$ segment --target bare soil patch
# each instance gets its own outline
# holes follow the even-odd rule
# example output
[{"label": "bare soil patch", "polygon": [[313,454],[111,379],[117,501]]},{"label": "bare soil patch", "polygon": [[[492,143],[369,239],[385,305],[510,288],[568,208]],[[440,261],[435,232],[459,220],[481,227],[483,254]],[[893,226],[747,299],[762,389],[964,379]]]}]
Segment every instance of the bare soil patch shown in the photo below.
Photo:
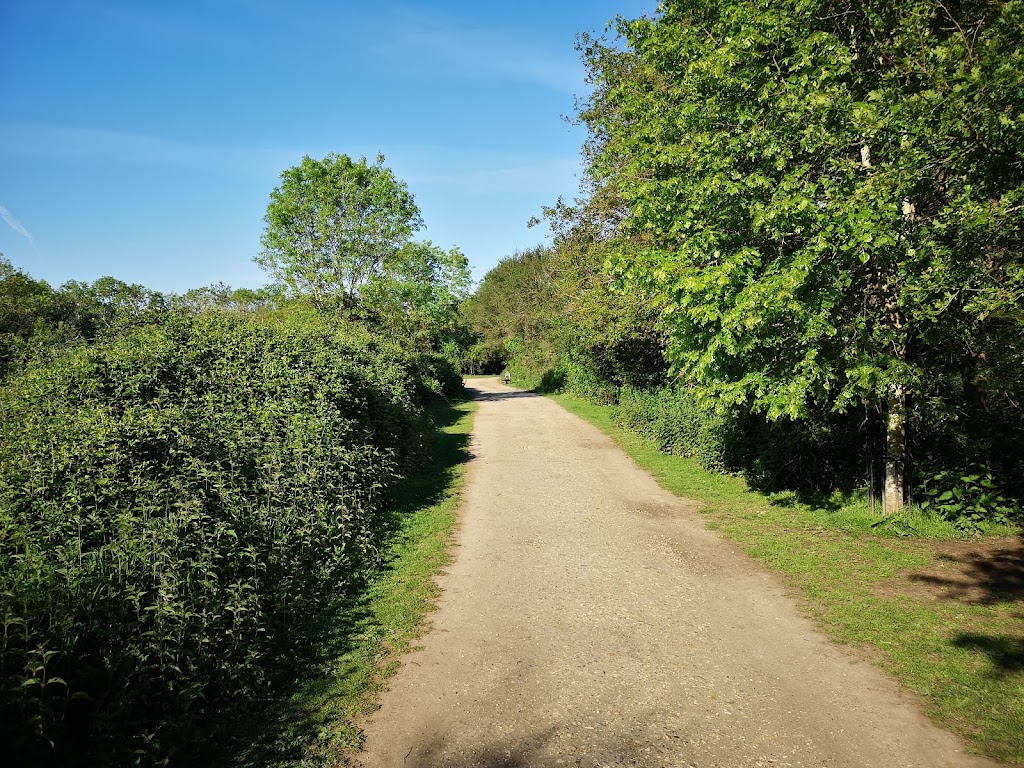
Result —
[{"label": "bare soil patch", "polygon": [[932,565],[924,569],[911,569],[879,584],[874,591],[881,596],[903,595],[922,601],[951,601],[967,605],[993,605],[999,603],[1019,603],[1024,608],[1024,537],[995,537],[960,541],[914,542],[914,548],[928,552],[932,557]]}]

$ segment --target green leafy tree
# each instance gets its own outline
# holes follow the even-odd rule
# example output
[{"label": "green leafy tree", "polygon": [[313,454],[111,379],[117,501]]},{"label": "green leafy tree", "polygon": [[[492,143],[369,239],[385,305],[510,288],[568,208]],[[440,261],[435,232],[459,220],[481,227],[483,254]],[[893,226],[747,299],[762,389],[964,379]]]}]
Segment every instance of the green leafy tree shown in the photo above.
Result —
[{"label": "green leafy tree", "polygon": [[235,289],[221,282],[205,287],[192,289],[181,295],[172,297],[170,304],[176,308],[181,308],[196,314],[214,309],[232,312],[249,313],[272,310],[286,303],[284,286],[277,284],[273,284],[256,289],[239,288]]},{"label": "green leafy tree", "polygon": [[16,335],[26,339],[31,336],[39,321],[55,322],[60,313],[54,290],[44,281],[37,281],[26,273],[14,267],[12,263],[0,255],[0,333]]},{"label": "green leafy tree", "polygon": [[25,357],[31,354],[32,346],[42,338],[54,335],[66,313],[66,309],[59,297],[45,281],[38,281],[16,267],[0,255],[0,377],[20,365]]},{"label": "green leafy tree", "polygon": [[557,300],[553,281],[555,257],[551,249],[541,246],[525,251],[517,252],[505,259],[487,273],[474,295],[465,305],[464,311],[469,324],[489,345],[506,347],[512,355],[523,348],[527,349],[538,367],[554,364],[555,355],[552,343],[552,330],[557,321]]},{"label": "green leafy tree", "polygon": [[[471,273],[467,258],[457,247],[447,251],[428,242],[409,242],[382,266],[381,273],[371,278],[360,292],[360,302],[364,310],[375,318],[375,323],[422,351],[441,351],[447,342],[460,340],[466,335],[460,327],[459,305],[468,297],[471,281]],[[460,357],[459,353],[453,352],[452,357]]]},{"label": "green leafy tree", "polygon": [[128,284],[111,277],[103,277],[90,284],[71,280],[55,290],[44,281],[36,280],[16,268],[7,260],[0,258],[0,376],[39,355],[101,337],[110,337],[133,326],[156,320],[166,307],[165,297],[138,284]]},{"label": "green leafy tree", "polygon": [[382,272],[385,264],[392,261],[422,224],[421,215],[410,192],[383,163],[383,154],[372,164],[333,153],[319,160],[305,156],[300,164],[282,172],[280,185],[273,190],[264,220],[263,249],[255,261],[295,295],[308,295],[319,305],[330,296],[340,296],[352,303],[356,299],[361,287]]},{"label": "green leafy tree", "polygon": [[665,383],[668,366],[663,357],[664,334],[657,326],[657,311],[648,293],[633,286],[625,291],[607,267],[610,258],[619,259],[635,245],[620,233],[620,224],[626,211],[612,183],[590,189],[589,196],[570,206],[561,200],[543,211],[554,235],[553,292],[558,305],[559,320],[553,326],[562,360],[560,366],[565,374],[564,386],[578,393],[600,399],[615,399],[615,393],[621,386],[656,387]]},{"label": "green leafy tree", "polygon": [[70,281],[61,286],[57,293],[66,310],[68,322],[72,324],[84,338],[92,340],[100,336],[110,336],[131,327],[156,320],[167,307],[167,299],[160,293],[149,289],[139,284],[130,284],[106,275],[90,283]]},{"label": "green leafy tree", "polygon": [[1024,237],[1024,6],[1021,2],[947,3],[931,0],[908,4],[789,0],[778,3],[666,1],[657,17],[617,22],[617,43],[583,37],[581,47],[596,89],[579,116],[592,132],[586,151],[592,183],[614,188],[627,211],[618,229],[631,245],[612,260],[621,282],[654,295],[668,339],[666,355],[707,404],[764,412],[769,418],[797,418],[821,408],[842,412],[864,402],[884,415],[887,438],[884,510],[891,513],[903,505],[907,400],[921,400],[952,370],[987,384],[989,397],[1010,399],[1020,384]]}]

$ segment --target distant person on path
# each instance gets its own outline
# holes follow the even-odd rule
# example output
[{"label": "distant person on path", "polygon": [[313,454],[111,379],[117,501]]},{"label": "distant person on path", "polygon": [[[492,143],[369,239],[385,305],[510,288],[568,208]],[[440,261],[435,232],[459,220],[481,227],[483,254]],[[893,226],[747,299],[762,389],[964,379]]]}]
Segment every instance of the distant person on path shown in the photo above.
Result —
[{"label": "distant person on path", "polygon": [[506,385],[509,385],[511,381],[511,377],[510,372],[506,371],[503,378]]}]

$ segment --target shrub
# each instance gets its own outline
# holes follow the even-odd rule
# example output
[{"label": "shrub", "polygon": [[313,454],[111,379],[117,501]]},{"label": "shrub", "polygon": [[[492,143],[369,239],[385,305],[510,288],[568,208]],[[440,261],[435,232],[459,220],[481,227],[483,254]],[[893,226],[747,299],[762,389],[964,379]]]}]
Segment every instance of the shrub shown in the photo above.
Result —
[{"label": "shrub", "polygon": [[986,524],[1006,525],[1012,521],[1020,519],[1021,511],[1019,506],[1005,495],[999,487],[991,471],[984,467],[973,467],[966,472],[946,470],[935,473],[924,482],[921,492],[924,498],[920,503],[921,510],[952,523],[965,532],[974,533],[983,531]]},{"label": "shrub", "polygon": [[364,330],[310,317],[255,319],[215,312],[131,330],[121,337],[28,366],[0,389],[0,659],[0,755],[20,764],[58,764],[85,753],[102,764],[161,763],[191,737],[205,715],[264,687],[275,655],[288,646],[290,625],[339,593],[372,551],[374,525],[389,488],[422,454],[426,427],[418,404],[427,396],[454,388],[450,364],[402,352]]},{"label": "shrub", "polygon": [[643,435],[656,442],[664,452],[694,458],[708,470],[723,470],[732,468],[730,424],[726,418],[701,408],[687,390],[679,388],[665,388],[647,391],[624,387],[619,394],[619,404],[616,414],[617,423],[622,427]]},{"label": "shrub", "polygon": [[823,490],[847,488],[859,479],[864,441],[857,414],[819,414],[811,418],[770,422],[758,414],[719,414],[699,406],[690,391],[682,387],[641,390],[624,387],[619,394],[617,421],[620,426],[643,435],[656,442],[664,452],[695,458],[706,470],[742,473],[755,488],[767,491],[786,489]]}]

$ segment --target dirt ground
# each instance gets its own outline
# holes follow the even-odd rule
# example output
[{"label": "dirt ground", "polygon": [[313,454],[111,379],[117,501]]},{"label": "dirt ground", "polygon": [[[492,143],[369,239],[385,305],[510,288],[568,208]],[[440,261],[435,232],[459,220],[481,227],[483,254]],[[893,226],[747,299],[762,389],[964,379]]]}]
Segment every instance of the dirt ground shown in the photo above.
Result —
[{"label": "dirt ground", "polygon": [[[957,739],[933,726],[882,672],[828,642],[816,631],[774,577],[702,525],[693,505],[662,490],[604,435],[550,401],[483,379],[468,383],[479,401],[454,562],[442,580],[444,593],[421,648],[406,656],[378,711],[367,720],[362,766],[448,766],[452,768],[535,766],[813,767],[990,766],[988,761],[965,754]],[[955,589],[963,570],[978,566],[951,550],[948,570],[920,574],[927,588]]]},{"label": "dirt ground", "polygon": [[959,541],[937,542],[915,542],[916,546],[934,558],[935,565],[927,569],[908,571],[885,583],[882,588],[885,592],[905,594],[920,600],[931,601],[951,601],[967,604],[989,604],[1008,601],[1024,601],[1024,539],[1018,537],[1008,538],[993,537]]}]

